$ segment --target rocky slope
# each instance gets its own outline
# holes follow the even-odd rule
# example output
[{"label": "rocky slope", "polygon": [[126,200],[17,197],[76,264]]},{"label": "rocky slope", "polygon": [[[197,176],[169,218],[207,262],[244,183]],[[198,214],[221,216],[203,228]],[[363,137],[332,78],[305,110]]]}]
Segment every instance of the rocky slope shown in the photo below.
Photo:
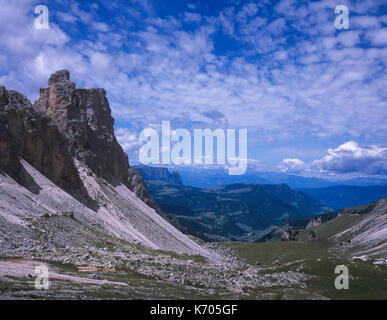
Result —
[{"label": "rocky slope", "polygon": [[[381,256],[385,258],[387,263],[387,198],[383,198],[375,203],[370,205],[371,208],[369,213],[361,215],[355,214],[356,220],[348,225],[339,232],[334,235],[332,239],[339,242],[346,243],[346,249],[349,249],[357,255],[363,255],[367,257]],[[341,215],[334,220],[330,221],[332,225],[337,224],[339,219],[349,215]]]}]

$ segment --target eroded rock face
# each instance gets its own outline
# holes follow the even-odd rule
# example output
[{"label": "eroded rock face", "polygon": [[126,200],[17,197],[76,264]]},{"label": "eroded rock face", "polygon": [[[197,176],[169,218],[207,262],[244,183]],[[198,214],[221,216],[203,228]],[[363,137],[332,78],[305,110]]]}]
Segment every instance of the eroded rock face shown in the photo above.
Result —
[{"label": "eroded rock face", "polygon": [[319,217],[311,219],[306,227],[307,230],[313,228],[314,228],[322,224],[322,220],[321,217]]},{"label": "eroded rock face", "polygon": [[111,115],[111,110],[104,89],[76,89],[74,83],[70,82],[70,73],[66,70],[56,71],[49,79],[47,87],[40,89],[40,97],[35,103],[35,107],[48,115],[58,127],[61,132],[69,138],[69,148],[70,152],[74,157],[83,162],[98,175],[108,180],[112,181],[113,177],[118,179],[122,183],[128,186],[128,171],[129,167],[128,158],[114,136],[114,132],[113,128],[114,120]]},{"label": "eroded rock face", "polygon": [[68,141],[60,132],[52,121],[45,114],[34,109],[30,101],[24,95],[12,90],[6,90],[2,85],[0,88],[0,167],[24,186],[33,188],[33,182],[22,170],[19,160],[22,158],[28,162],[56,184],[66,190],[79,188],[81,185],[73,160],[68,150]]},{"label": "eroded rock face", "polygon": [[70,81],[70,73],[66,70],[60,70],[50,76],[47,87],[40,89],[40,97],[34,104],[36,108],[48,115],[57,126],[62,134],[68,138],[70,154],[87,165],[95,174],[112,182],[119,181],[127,186],[142,200],[161,214],[159,207],[153,200],[148,192],[147,186],[140,173],[129,166],[128,158],[115,138],[113,126],[114,120],[111,115],[111,110],[104,89],[76,89],[75,84]]},{"label": "eroded rock face", "polygon": [[146,184],[140,172],[135,170],[131,167],[129,167],[128,175],[129,177],[128,182],[128,186],[136,195],[136,196],[142,200],[151,207],[155,209],[156,211],[160,213],[160,209],[158,205],[151,197],[148,191],[147,185]]}]

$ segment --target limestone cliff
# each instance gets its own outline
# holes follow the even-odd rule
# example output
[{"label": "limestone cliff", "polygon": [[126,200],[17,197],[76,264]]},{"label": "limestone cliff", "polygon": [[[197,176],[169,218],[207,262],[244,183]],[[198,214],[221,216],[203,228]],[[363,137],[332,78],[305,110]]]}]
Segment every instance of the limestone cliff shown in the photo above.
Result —
[{"label": "limestone cliff", "polygon": [[60,132],[53,122],[45,114],[34,109],[30,101],[24,95],[12,90],[7,90],[2,85],[0,88],[0,168],[26,187],[32,190],[34,186],[33,182],[24,171],[19,162],[20,158],[24,159],[56,184],[66,190],[81,188],[81,182],[79,178],[71,156],[68,150],[68,141]]},{"label": "limestone cliff", "polygon": [[128,158],[114,136],[114,130],[113,128],[114,120],[111,115],[111,110],[107,99],[105,90],[100,88],[96,89],[76,89],[74,83],[70,81],[70,73],[66,70],[62,70],[52,74],[48,81],[48,86],[40,89],[40,97],[35,103],[35,107],[48,115],[58,127],[61,132],[69,139],[69,149],[71,154],[77,159],[83,162],[96,174],[110,181],[117,179],[123,184],[128,185],[128,171],[129,167]]}]

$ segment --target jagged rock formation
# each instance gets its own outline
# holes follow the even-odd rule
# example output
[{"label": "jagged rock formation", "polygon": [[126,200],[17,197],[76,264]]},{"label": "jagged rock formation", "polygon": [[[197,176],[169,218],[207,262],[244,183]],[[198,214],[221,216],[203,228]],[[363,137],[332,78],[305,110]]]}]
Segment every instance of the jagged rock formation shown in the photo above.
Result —
[{"label": "jagged rock formation", "polygon": [[148,191],[147,185],[142,177],[141,173],[137,171],[133,168],[129,166],[128,177],[128,186],[136,195],[138,197],[146,203],[151,207],[155,209],[156,211],[161,212],[161,211],[157,203],[153,200]]},{"label": "jagged rock formation", "polygon": [[99,176],[103,177],[109,180],[113,177],[118,179],[122,183],[128,186],[128,168],[129,170],[128,158],[121,147],[116,140],[113,127],[114,121],[111,115],[111,110],[107,99],[105,90],[100,88],[96,89],[76,89],[74,83],[70,81],[70,73],[66,70],[61,70],[52,75],[48,81],[48,87],[40,88],[40,97],[34,104],[36,108],[44,112],[52,119],[59,129],[69,140],[69,148],[70,152],[74,157],[83,162]]},{"label": "jagged rock formation", "polygon": [[182,184],[182,178],[178,171],[174,171],[170,172],[168,168],[160,167],[152,167],[144,165],[136,165],[138,166],[134,166],[135,170],[140,171],[143,178],[147,181],[154,181],[152,180],[161,181],[177,184]]},{"label": "jagged rock formation", "polygon": [[299,233],[299,232],[296,228],[295,230],[287,229],[289,230],[285,230],[282,235],[281,238],[282,241],[297,241],[297,237]]},{"label": "jagged rock formation", "polygon": [[307,230],[313,228],[314,228],[322,224],[322,220],[321,217],[316,217],[318,218],[314,218],[310,220],[306,227]]},{"label": "jagged rock formation", "polygon": [[0,88],[0,168],[9,174],[21,184],[31,190],[37,187],[25,172],[19,162],[20,157],[24,159],[56,184],[66,190],[77,188],[81,188],[81,182],[79,178],[71,156],[68,150],[68,141],[59,131],[53,122],[44,113],[37,111],[26,97],[15,91],[11,90],[7,91],[2,85]]},{"label": "jagged rock formation", "polygon": [[72,156],[84,163],[98,175],[112,182],[117,180],[127,186],[141,199],[150,206],[161,213],[157,203],[153,201],[147,190],[147,186],[139,174],[129,166],[128,158],[115,138],[113,126],[114,120],[111,115],[111,110],[104,89],[76,89],[75,84],[70,81],[70,73],[66,70],[60,70],[50,76],[47,87],[40,89],[40,98],[33,104],[36,108],[42,111],[50,117],[60,130],[69,139],[69,150]]}]

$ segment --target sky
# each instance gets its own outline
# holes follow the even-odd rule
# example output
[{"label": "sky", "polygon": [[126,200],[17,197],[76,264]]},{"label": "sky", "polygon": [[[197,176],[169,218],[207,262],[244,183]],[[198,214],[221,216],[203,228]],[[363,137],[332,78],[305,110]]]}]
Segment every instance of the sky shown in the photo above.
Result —
[{"label": "sky", "polygon": [[[162,120],[170,121],[172,129],[185,128],[191,131],[195,128],[248,129],[248,165],[259,170],[278,171],[309,175],[387,176],[387,4],[386,0],[364,1],[323,0],[319,1],[223,1],[217,0],[195,1],[170,0],[92,1],[68,1],[0,0],[0,85],[23,92],[32,102],[37,99],[40,87],[46,86],[49,75],[57,70],[68,69],[77,87],[102,87],[106,89],[115,122],[115,132],[118,140],[128,154],[131,163],[138,163],[139,133],[145,128],[151,127],[160,130]],[[33,24],[37,16],[34,12],[36,5],[46,5],[49,11],[49,29],[36,29]],[[349,29],[335,29],[336,5],[347,5],[349,12]]]}]

